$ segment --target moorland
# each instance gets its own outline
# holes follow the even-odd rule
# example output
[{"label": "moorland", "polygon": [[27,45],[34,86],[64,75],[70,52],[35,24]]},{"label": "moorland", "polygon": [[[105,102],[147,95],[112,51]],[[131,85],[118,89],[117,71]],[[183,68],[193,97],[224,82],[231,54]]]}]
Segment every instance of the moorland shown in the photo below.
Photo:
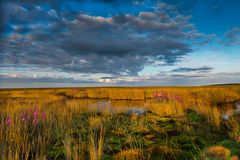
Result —
[{"label": "moorland", "polygon": [[23,160],[34,159],[44,160],[45,159],[61,159],[74,160],[89,159],[94,160],[99,159],[127,159],[131,160],[138,159],[210,159],[228,159],[237,160],[240,156],[240,85],[220,85],[216,86],[192,87],[119,87],[75,88],[23,89],[0,89],[0,159],[6,160],[17,159]]}]

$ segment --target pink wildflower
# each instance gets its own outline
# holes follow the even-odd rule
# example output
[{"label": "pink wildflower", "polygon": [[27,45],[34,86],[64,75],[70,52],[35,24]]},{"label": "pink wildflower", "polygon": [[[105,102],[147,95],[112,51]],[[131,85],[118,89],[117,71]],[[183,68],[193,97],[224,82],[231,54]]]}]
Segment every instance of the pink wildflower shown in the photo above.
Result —
[{"label": "pink wildflower", "polygon": [[161,91],[160,96],[162,98],[164,98],[164,93],[165,92]]},{"label": "pink wildflower", "polygon": [[164,96],[167,100],[169,98],[168,94],[169,93],[165,92]]},{"label": "pink wildflower", "polygon": [[32,115],[32,109],[31,108],[27,110],[27,121],[30,121],[32,116],[31,113]]},{"label": "pink wildflower", "polygon": [[36,107],[33,113],[33,122],[34,126],[36,126],[38,121],[38,117],[39,113],[37,108]]},{"label": "pink wildflower", "polygon": [[33,118],[37,118],[39,113],[37,108],[36,108],[33,113]]},{"label": "pink wildflower", "polygon": [[74,94],[77,94],[78,92],[78,90],[72,90],[73,95]]},{"label": "pink wildflower", "polygon": [[158,92],[156,90],[154,97],[157,98],[158,98]]},{"label": "pink wildflower", "polygon": [[26,118],[25,114],[26,116],[25,112],[21,112],[20,115],[20,117],[22,121],[26,121]]},{"label": "pink wildflower", "polygon": [[6,124],[7,126],[11,126],[12,124],[12,119],[9,117],[7,117],[6,120]]},{"label": "pink wildflower", "polygon": [[182,102],[182,97],[181,96],[177,96],[176,94],[175,99],[177,101]]},{"label": "pink wildflower", "polygon": [[157,100],[161,99],[159,100],[170,100],[175,101],[182,102],[182,98],[183,97],[179,96],[166,92],[163,91],[163,90],[159,93],[157,90],[154,94],[154,96]]},{"label": "pink wildflower", "polygon": [[46,119],[46,114],[43,110],[42,115],[41,117],[44,122]]},{"label": "pink wildflower", "polygon": [[33,125],[36,126],[38,122],[37,119],[33,119]]}]

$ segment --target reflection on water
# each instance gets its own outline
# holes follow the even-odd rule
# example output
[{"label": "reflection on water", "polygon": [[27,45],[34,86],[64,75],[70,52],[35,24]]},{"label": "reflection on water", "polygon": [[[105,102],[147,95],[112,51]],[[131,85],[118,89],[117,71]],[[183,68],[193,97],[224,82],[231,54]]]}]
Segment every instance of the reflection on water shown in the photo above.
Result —
[{"label": "reflection on water", "polygon": [[146,113],[146,109],[144,108],[132,108],[128,110],[127,113],[129,115],[138,115],[139,116],[147,114]]},{"label": "reflection on water", "polygon": [[113,113],[113,111],[112,106],[110,101],[97,101],[96,104],[92,104],[97,106],[95,107],[97,108],[95,108],[97,112],[102,112],[103,111],[111,113]]},{"label": "reflection on water", "polygon": [[129,115],[135,114],[136,115],[143,115],[146,113],[147,103],[148,102],[143,101],[139,101],[121,100],[100,100],[86,99],[84,100],[78,99],[72,101],[76,101],[74,102],[80,105],[78,106],[84,106],[89,111],[91,111],[101,113],[107,113],[112,114],[125,113]]},{"label": "reflection on water", "polygon": [[[71,101],[75,103],[78,107],[82,107],[88,111],[93,112],[109,114],[115,114],[124,113],[128,115],[138,115],[138,116],[146,114],[150,106],[149,104],[155,103],[157,102],[152,101],[148,101],[140,100],[136,101],[128,100],[116,100],[98,99],[72,99],[67,102]],[[219,109],[222,114],[222,119],[227,120],[231,117],[236,115],[240,115],[240,101],[236,101],[238,102],[230,103],[232,104],[228,107],[224,109]]]}]

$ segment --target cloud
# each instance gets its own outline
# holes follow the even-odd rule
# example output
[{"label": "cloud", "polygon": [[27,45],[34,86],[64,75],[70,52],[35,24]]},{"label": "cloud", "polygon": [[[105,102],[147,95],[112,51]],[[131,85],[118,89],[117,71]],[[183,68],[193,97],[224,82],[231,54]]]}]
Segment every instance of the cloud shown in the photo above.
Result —
[{"label": "cloud", "polygon": [[170,76],[172,77],[170,78],[177,79],[189,79],[187,80],[191,79],[202,78],[207,76],[201,75],[184,75],[178,74],[174,74]]},{"label": "cloud", "polygon": [[162,61],[168,65],[172,65],[180,60],[182,56],[186,55],[192,51],[190,44],[184,41],[187,41],[199,38],[199,34],[191,23],[189,22],[191,17],[160,10],[156,9],[150,12],[141,11],[138,15],[126,14],[118,14],[106,17],[100,16],[95,16],[85,13],[74,12],[66,11],[58,12],[53,8],[46,9],[40,6],[34,6],[27,8],[17,4],[11,4],[14,10],[9,17],[13,31],[1,39],[0,50],[1,48],[0,63],[7,65],[36,65],[44,67],[49,67],[66,72],[87,73],[106,73],[116,75],[137,75],[146,65],[151,63],[153,59],[156,61]]},{"label": "cloud", "polygon": [[231,29],[225,33],[225,39],[226,37],[225,41],[222,41],[227,45],[240,45],[240,28],[236,27],[235,27]]},{"label": "cloud", "polygon": [[[162,65],[173,65],[181,60],[181,58],[192,51],[191,45],[200,39],[204,38],[204,34],[198,32],[194,26],[190,21],[192,16],[185,16],[180,14],[174,6],[162,3],[150,11],[143,10],[137,14],[124,13],[102,16],[93,15],[89,13],[66,10],[59,10],[56,6],[52,4],[47,7],[41,6],[41,3],[36,2],[36,4],[27,6],[19,1],[15,3],[8,3],[8,8],[13,12],[7,13],[8,25],[12,31],[1,36],[0,42],[0,63],[4,66],[16,67],[31,66],[37,66],[43,68],[47,67],[59,72],[78,73],[94,74],[99,73],[115,76],[138,76],[138,72],[144,69],[145,65],[150,65],[156,62],[161,62]],[[105,3],[114,3],[112,0]],[[51,3],[46,0],[45,3]],[[32,3],[27,1],[24,3]]]},{"label": "cloud", "polygon": [[196,73],[209,72],[213,70],[213,68],[212,67],[208,67],[204,66],[205,67],[191,68],[183,67],[174,69],[170,72],[198,72]]},{"label": "cloud", "polygon": [[99,82],[112,83],[113,83],[117,82],[117,78],[115,77],[101,77],[100,79],[99,77]]},{"label": "cloud", "polygon": [[37,87],[41,86],[48,87],[59,87],[66,86],[70,87],[91,86],[135,86],[144,85],[148,86],[150,85],[154,86],[165,85],[171,86],[178,85],[182,86],[187,85],[201,85],[214,84],[239,83],[240,73],[236,72],[226,73],[227,72],[211,73],[212,74],[206,73],[197,74],[191,73],[177,74],[173,74],[170,72],[163,73],[147,76],[121,76],[101,77],[98,79],[80,79],[59,77],[49,76],[35,76],[33,75],[29,76],[22,74],[15,74],[8,75],[0,74],[0,88],[4,88],[9,87],[9,88],[16,87]]},{"label": "cloud", "polygon": [[8,75],[0,74],[0,82],[4,84],[5,83],[39,83],[65,83],[82,84],[87,84],[96,83],[96,81],[92,80],[78,80],[71,78],[60,77],[44,76],[39,76],[35,75],[27,76],[23,74],[18,74]]}]

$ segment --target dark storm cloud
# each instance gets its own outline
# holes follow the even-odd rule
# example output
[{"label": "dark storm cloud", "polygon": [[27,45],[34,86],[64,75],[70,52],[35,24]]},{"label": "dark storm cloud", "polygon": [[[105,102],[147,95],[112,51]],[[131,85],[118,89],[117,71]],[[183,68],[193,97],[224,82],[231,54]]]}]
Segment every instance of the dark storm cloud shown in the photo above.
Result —
[{"label": "dark storm cloud", "polygon": [[1,38],[0,50],[0,63],[4,65],[12,65],[16,66],[29,65],[36,65],[62,71],[84,73],[106,73],[114,75],[135,75],[144,68],[144,66],[155,61],[162,61],[168,65],[172,65],[180,60],[181,57],[192,51],[190,42],[205,36],[198,32],[190,22],[190,16],[184,16],[177,13],[166,4],[162,6],[160,11],[158,7],[153,12],[140,12],[139,15],[125,14],[119,14],[107,17],[95,16],[79,12],[59,11],[55,8],[46,8],[36,5],[27,8],[19,3],[9,3],[9,8],[12,8],[12,12],[8,14],[9,25],[12,31]]},{"label": "dark storm cloud", "polygon": [[214,69],[211,67],[206,67],[192,68],[188,68],[182,67],[184,68],[178,68],[171,71],[174,72],[199,72],[197,73],[204,72],[209,72]]}]

